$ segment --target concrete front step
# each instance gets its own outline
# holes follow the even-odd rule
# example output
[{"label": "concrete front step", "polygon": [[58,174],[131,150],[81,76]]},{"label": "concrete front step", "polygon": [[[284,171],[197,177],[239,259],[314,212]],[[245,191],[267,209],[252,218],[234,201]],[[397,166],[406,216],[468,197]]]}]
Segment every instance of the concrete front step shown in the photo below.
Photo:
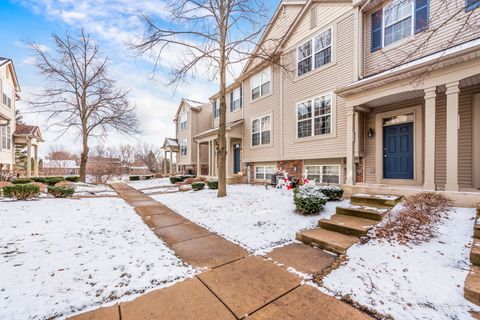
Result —
[{"label": "concrete front step", "polygon": [[465,280],[464,289],[464,297],[468,300],[478,305],[480,305],[480,267],[476,266],[471,266],[471,267],[470,271]]},{"label": "concrete front step", "polygon": [[357,217],[379,221],[383,219],[384,215],[387,211],[387,209],[377,209],[372,207],[360,206],[337,206],[336,209],[336,213],[338,214]]},{"label": "concrete front step", "polygon": [[316,228],[314,229],[297,232],[296,239],[304,243],[313,245],[325,250],[333,252],[339,254],[345,254],[348,248],[359,241],[358,237],[343,234],[333,231],[328,230],[321,228]]},{"label": "concrete front step", "polygon": [[480,239],[480,225],[479,220],[477,220],[474,226],[474,237],[478,239]]},{"label": "concrete front step", "polygon": [[480,239],[474,239],[472,247],[470,254],[470,257],[471,263],[475,265],[480,266]]},{"label": "concrete front step", "polygon": [[397,203],[401,201],[402,197],[403,196],[380,195],[355,194],[351,195],[351,203],[355,205],[374,206],[380,208],[390,208],[394,207]]},{"label": "concrete front step", "polygon": [[347,235],[358,237],[362,237],[366,236],[368,231],[375,225],[376,225],[378,221],[374,220],[339,214],[335,214],[329,219],[324,219],[320,220],[318,225],[324,229],[328,230],[333,231]]}]

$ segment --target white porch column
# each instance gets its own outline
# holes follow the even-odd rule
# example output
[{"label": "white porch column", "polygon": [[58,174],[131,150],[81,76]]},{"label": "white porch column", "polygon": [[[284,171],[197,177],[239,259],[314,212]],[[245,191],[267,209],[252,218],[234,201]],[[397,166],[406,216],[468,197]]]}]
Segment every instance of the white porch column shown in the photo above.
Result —
[{"label": "white porch column", "polygon": [[436,121],[435,117],[436,111],[436,86],[431,88],[427,88],[423,91],[425,91],[425,146],[424,169],[424,189],[429,190],[436,190],[435,179],[435,131]]},{"label": "white porch column", "polygon": [[167,174],[167,153],[166,148],[164,152],[163,163],[163,173],[166,174]]},{"label": "white porch column", "polygon": [[196,168],[196,175],[197,177],[201,175],[201,171],[200,158],[200,148],[201,146],[199,142],[197,141],[196,143],[197,147],[197,151]]},{"label": "white porch column", "polygon": [[208,144],[208,176],[212,176],[212,172],[211,157],[211,142],[209,139]]},{"label": "white porch column", "polygon": [[27,177],[31,177],[31,142],[30,138],[27,138],[27,172]]},{"label": "white porch column", "polygon": [[230,151],[231,143],[231,139],[228,135],[226,138],[226,175],[227,179],[228,177],[231,172],[230,167],[230,158],[231,154]]},{"label": "white porch column", "polygon": [[355,111],[352,107],[351,109],[347,111],[347,159],[346,163],[347,167],[347,171],[346,184],[349,185],[354,185],[356,181],[355,155]]},{"label": "white porch column", "polygon": [[173,153],[174,152],[170,151],[170,174],[173,174]]},{"label": "white porch column", "polygon": [[447,121],[446,144],[447,155],[446,156],[446,180],[445,191],[459,191],[458,182],[458,140],[459,118],[459,80],[451,83],[446,84],[447,92],[446,90],[447,100]]},{"label": "white porch column", "polygon": [[37,177],[39,176],[39,167],[38,150],[38,144],[35,144],[34,147],[34,176]]}]

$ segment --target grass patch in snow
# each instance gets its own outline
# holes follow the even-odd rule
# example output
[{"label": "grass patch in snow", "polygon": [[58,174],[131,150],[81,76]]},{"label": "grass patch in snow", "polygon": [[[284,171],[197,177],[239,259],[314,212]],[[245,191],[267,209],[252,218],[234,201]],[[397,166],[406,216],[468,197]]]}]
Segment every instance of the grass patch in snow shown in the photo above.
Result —
[{"label": "grass patch in snow", "polygon": [[0,271],[0,319],[27,319],[62,318],[74,312],[94,308],[120,300],[131,299],[142,292],[172,284],[176,281],[193,275],[196,271],[179,260],[149,229],[135,212],[122,199],[108,198],[75,200],[67,199],[47,199],[24,202],[0,201]]},{"label": "grass patch in snow", "polygon": [[343,201],[329,201],[320,215],[305,216],[295,212],[295,206],[293,202],[293,192],[271,188],[267,189],[263,186],[241,185],[227,185],[228,196],[223,198],[217,198],[217,191],[208,189],[196,192],[188,192],[157,195],[152,197],[163,203],[187,218],[254,252],[259,253],[271,250],[275,247],[286,244],[294,240],[296,232],[300,230],[316,227],[319,219],[329,217],[335,213],[336,206],[347,203]]}]

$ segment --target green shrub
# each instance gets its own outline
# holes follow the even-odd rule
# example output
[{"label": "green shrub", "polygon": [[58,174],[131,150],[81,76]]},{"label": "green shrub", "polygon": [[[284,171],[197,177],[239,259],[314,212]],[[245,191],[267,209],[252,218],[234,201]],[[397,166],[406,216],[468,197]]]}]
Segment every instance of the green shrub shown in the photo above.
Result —
[{"label": "green shrub", "polygon": [[140,176],[136,175],[132,175],[134,176],[129,176],[129,180],[132,181],[138,181],[140,180]]},{"label": "green shrub", "polygon": [[66,179],[64,180],[75,183],[79,182],[79,176],[69,176],[64,178]]},{"label": "green shrub", "polygon": [[12,182],[14,184],[27,184],[34,181],[30,178],[15,178],[17,179],[13,179]]},{"label": "green shrub", "polygon": [[31,177],[33,178],[29,178],[34,182],[38,182],[39,183],[46,184],[46,179],[48,178],[44,177]]},{"label": "green shrub", "polygon": [[65,178],[63,177],[48,177],[45,179],[45,183],[49,186],[54,186],[56,183],[60,182],[65,181]]},{"label": "green shrub", "polygon": [[342,197],[344,192],[343,189],[337,186],[318,186],[323,194],[329,199],[327,200],[340,200]]},{"label": "green shrub", "polygon": [[218,181],[216,180],[210,180],[212,181],[208,181],[207,184],[209,189],[217,190],[218,188]]},{"label": "green shrub", "polygon": [[191,186],[194,191],[198,191],[204,189],[205,185],[205,183],[203,182],[193,182],[191,185]]},{"label": "green shrub", "polygon": [[149,180],[153,178],[153,176],[152,175],[148,175],[144,177],[146,179],[144,180]]},{"label": "green shrub", "polygon": [[74,188],[69,187],[53,186],[49,186],[47,189],[48,194],[49,194],[56,198],[62,198],[71,197],[74,193]]},{"label": "green shrub", "polygon": [[294,203],[298,212],[302,214],[311,214],[318,213],[322,210],[328,199],[322,192],[321,187],[317,186],[306,185],[301,187],[294,190]]},{"label": "green shrub", "polygon": [[33,198],[38,196],[40,192],[40,190],[39,186],[35,185],[23,184],[16,184],[12,186],[7,186],[3,187],[3,192],[5,197],[12,198],[18,200],[25,200]]},{"label": "green shrub", "polygon": [[171,184],[175,184],[179,182],[183,182],[184,179],[180,176],[173,176],[169,178],[169,180]]}]

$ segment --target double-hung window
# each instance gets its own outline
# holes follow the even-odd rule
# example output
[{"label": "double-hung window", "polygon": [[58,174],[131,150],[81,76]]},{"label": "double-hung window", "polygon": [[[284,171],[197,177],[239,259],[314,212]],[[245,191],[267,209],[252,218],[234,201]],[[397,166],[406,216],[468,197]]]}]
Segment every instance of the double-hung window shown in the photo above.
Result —
[{"label": "double-hung window", "polygon": [[185,112],[180,115],[180,129],[182,130],[187,128],[188,124],[188,116],[186,112]]},{"label": "double-hung window", "polygon": [[255,179],[258,180],[271,180],[272,176],[275,172],[275,170],[276,170],[274,166],[256,166],[255,169]]},{"label": "double-hung window", "polygon": [[213,114],[214,118],[215,118],[219,117],[220,113],[220,106],[219,99],[218,99],[213,102]]},{"label": "double-hung window", "polygon": [[230,111],[233,112],[242,108],[242,87],[241,87],[234,89],[230,94]]},{"label": "double-hung window", "polygon": [[271,115],[267,115],[262,117],[258,118],[252,120],[252,133],[251,131],[252,146],[258,146],[263,145],[270,144],[271,140]]},{"label": "double-hung window", "polygon": [[322,183],[329,184],[329,183],[336,184],[340,183],[340,165],[306,165],[305,168],[307,175],[307,179],[314,181],[318,183]]},{"label": "double-hung window", "polygon": [[271,67],[268,67],[262,71],[251,78],[251,100],[255,100],[270,93],[271,91]]},{"label": "double-hung window", "polygon": [[297,105],[297,137],[300,138],[330,134],[332,131],[332,95],[331,93],[302,102]]},{"label": "double-hung window", "polygon": [[331,62],[332,60],[332,27],[319,34],[313,38],[308,40],[299,46],[297,48],[297,72],[298,76],[300,76]]},{"label": "double-hung window", "polygon": [[11,130],[10,126],[2,126],[0,127],[1,131],[1,149],[5,149],[10,150],[11,148]]},{"label": "double-hung window", "polygon": [[185,139],[183,139],[180,144],[180,155],[183,156],[187,156],[188,148],[187,144],[187,140]]}]

